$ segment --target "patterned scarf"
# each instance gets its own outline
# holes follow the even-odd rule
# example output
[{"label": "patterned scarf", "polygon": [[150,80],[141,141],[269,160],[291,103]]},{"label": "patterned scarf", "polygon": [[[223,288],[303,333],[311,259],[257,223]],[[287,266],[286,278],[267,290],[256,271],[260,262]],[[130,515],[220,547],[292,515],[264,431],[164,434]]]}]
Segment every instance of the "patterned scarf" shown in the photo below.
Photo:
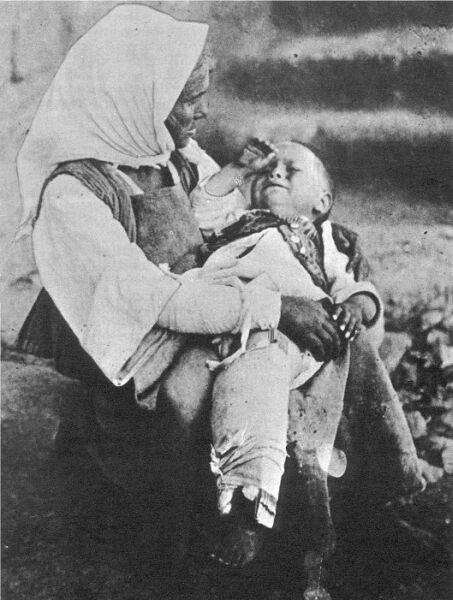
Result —
[{"label": "patterned scarf", "polygon": [[261,209],[255,209],[249,211],[236,222],[217,233],[213,233],[201,249],[201,253],[204,260],[221,247],[237,239],[261,232],[268,228],[277,228],[280,233],[301,265],[305,268],[312,278],[313,282],[327,293],[328,289],[328,282],[323,266],[323,247],[321,234],[314,224],[302,217],[298,217],[291,219],[284,219],[267,210]]}]

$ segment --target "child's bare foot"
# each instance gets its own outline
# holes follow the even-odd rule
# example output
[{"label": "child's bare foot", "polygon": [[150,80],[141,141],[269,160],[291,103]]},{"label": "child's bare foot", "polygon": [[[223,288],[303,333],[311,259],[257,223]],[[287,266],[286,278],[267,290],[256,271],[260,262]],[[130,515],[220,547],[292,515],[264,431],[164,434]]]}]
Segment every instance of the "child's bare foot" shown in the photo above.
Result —
[{"label": "child's bare foot", "polygon": [[266,534],[266,528],[256,522],[250,526],[245,525],[235,518],[231,517],[227,526],[227,529],[222,539],[216,546],[210,557],[222,564],[236,568],[241,568],[252,562],[261,550],[263,546]]},{"label": "child's bare foot", "polygon": [[244,567],[254,560],[264,545],[266,534],[269,530],[265,527],[259,524],[254,518],[254,502],[246,500],[239,489],[235,491],[233,502],[233,509],[230,516],[222,519],[223,523],[221,528],[220,537],[215,545],[210,557],[223,565],[238,568]]}]

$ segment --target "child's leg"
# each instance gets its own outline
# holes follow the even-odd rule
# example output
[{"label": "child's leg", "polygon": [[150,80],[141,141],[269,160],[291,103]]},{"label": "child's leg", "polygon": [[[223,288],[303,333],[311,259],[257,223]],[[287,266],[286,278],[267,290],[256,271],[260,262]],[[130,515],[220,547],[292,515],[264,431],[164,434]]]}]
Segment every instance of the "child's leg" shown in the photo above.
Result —
[{"label": "child's leg", "polygon": [[[213,447],[211,469],[217,475],[218,495],[218,506],[221,514],[231,515],[231,525],[214,555],[222,562],[239,566],[251,561],[259,550],[265,529],[273,527],[281,479],[285,466],[288,416],[288,396],[293,364],[288,357],[288,340],[277,331],[275,343],[270,341],[270,332],[259,332],[250,336],[247,352],[218,374],[214,385],[211,423]],[[248,520],[243,518],[248,512]]]},{"label": "child's leg", "polygon": [[288,398],[291,373],[288,358],[288,340],[278,332],[276,341],[270,342],[270,332],[253,333],[249,339],[247,352],[218,374],[214,384],[211,423],[213,449],[211,467],[217,478],[219,493],[219,510],[227,515],[231,507],[228,501],[234,488],[243,488],[249,499],[256,500],[256,520],[267,527],[272,527],[286,455],[286,440],[288,417]]}]

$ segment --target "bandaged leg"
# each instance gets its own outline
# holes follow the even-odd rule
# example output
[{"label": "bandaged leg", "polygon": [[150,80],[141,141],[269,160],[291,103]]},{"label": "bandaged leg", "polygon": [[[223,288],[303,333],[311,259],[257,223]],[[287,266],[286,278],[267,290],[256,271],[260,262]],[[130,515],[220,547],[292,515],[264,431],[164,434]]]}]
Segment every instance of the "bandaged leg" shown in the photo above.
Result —
[{"label": "bandaged leg", "polygon": [[289,358],[290,342],[277,331],[276,341],[271,342],[268,331],[251,334],[246,352],[226,368],[218,372],[213,391],[213,402],[211,419],[212,443],[211,469],[217,478],[218,496],[218,508],[224,516],[231,512],[233,495],[236,488],[241,488],[244,496],[255,503],[255,520],[269,529],[273,526],[281,479],[286,457],[286,438],[288,418],[288,396],[293,367],[297,372],[298,351],[294,352],[294,364]]}]

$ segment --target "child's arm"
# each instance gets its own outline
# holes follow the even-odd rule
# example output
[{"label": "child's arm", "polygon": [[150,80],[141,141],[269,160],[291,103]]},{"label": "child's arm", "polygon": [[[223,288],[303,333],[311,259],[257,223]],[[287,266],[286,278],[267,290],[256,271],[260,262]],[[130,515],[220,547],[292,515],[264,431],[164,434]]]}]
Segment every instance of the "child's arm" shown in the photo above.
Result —
[{"label": "child's arm", "polygon": [[258,170],[266,168],[275,158],[274,148],[268,143],[253,140],[246,147],[237,162],[228,165],[222,169],[212,172],[201,180],[199,184],[190,194],[190,198],[195,217],[201,231],[206,238],[216,231],[222,229],[238,219],[249,206],[240,188],[242,183]]},{"label": "child's arm", "polygon": [[345,339],[352,342],[358,335],[363,325],[368,326],[372,324],[375,319],[377,311],[376,303],[370,295],[361,293],[355,293],[342,303],[335,306],[331,317],[336,321]]},{"label": "child's arm", "polygon": [[346,340],[352,341],[357,335],[363,325],[368,328],[373,328],[377,343],[382,336],[382,321],[383,309],[382,302],[376,289],[370,281],[355,281],[354,275],[347,270],[348,257],[337,249],[333,236],[330,222],[326,221],[322,226],[322,236],[324,248],[324,266],[330,288],[329,293],[336,305],[333,312],[333,317],[337,322]]},{"label": "child's arm", "polygon": [[225,166],[218,172],[211,176],[209,180],[205,185],[205,191],[214,196],[224,196],[243,184],[245,180],[254,174],[267,168],[276,159],[276,151],[270,142],[258,140],[257,138],[253,138],[246,146],[238,160]]}]

